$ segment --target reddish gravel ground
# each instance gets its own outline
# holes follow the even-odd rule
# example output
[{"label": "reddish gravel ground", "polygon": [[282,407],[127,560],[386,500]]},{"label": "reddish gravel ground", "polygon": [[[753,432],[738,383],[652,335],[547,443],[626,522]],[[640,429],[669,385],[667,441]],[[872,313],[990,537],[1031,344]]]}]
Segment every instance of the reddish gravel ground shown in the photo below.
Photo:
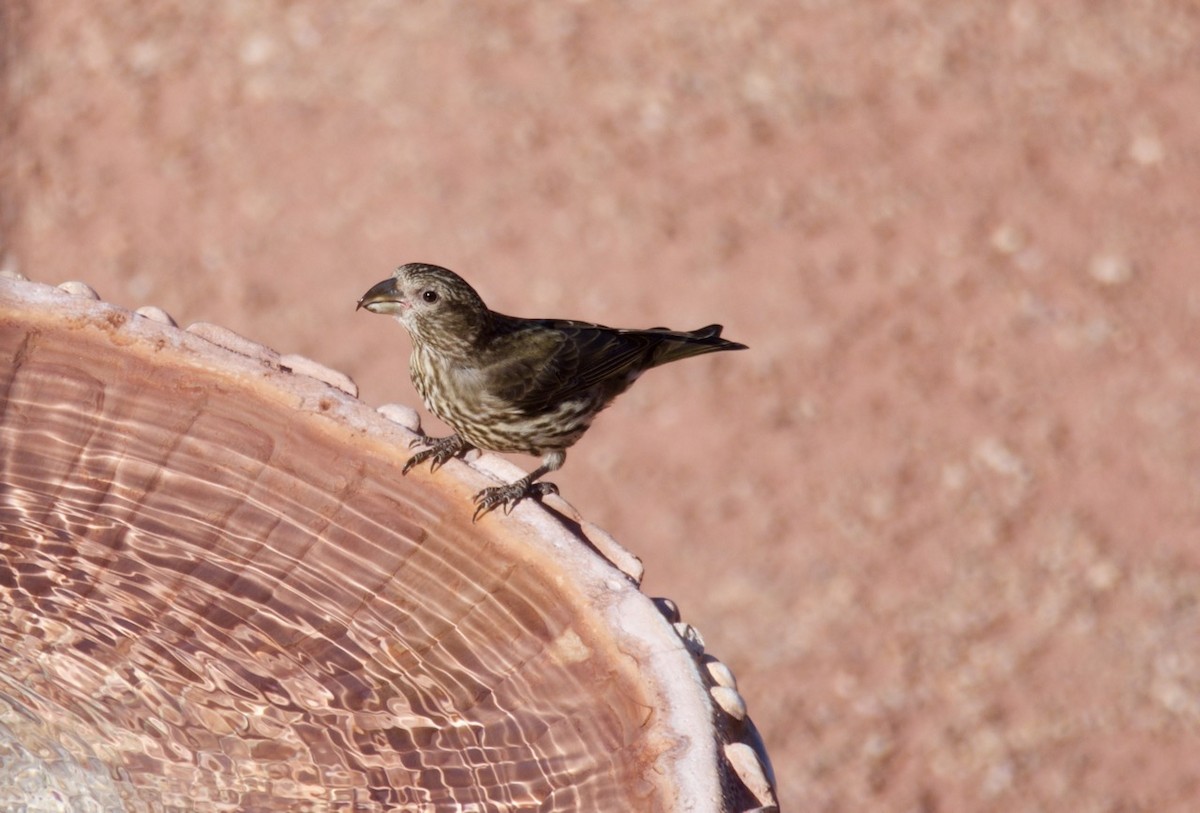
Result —
[{"label": "reddish gravel ground", "polygon": [[397,324],[353,310],[356,297],[404,260],[439,262],[465,274],[495,308],[512,313],[691,328],[719,320],[752,351],[693,360],[648,374],[600,420],[556,479],[566,498],[645,560],[647,592],[671,596],[736,674],[774,759],[785,811],[1195,811],[1200,800],[1200,13],[1193,2],[737,2],[639,3],[160,2],[135,10],[8,0],[2,4],[5,124],[0,245],[6,265],[47,283],[82,278],[119,305],[160,304],[182,322],[215,321],[284,352],[302,353],[354,376],[367,402],[417,402],[406,377],[407,340]]}]

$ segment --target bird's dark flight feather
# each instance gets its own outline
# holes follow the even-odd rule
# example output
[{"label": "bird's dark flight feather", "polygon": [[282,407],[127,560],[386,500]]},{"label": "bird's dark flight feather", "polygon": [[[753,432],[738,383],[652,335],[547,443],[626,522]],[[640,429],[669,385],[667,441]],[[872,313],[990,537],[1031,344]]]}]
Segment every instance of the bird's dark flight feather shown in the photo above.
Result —
[{"label": "bird's dark flight feather", "polygon": [[643,330],[614,328],[582,321],[554,319],[521,319],[495,314],[497,332],[491,346],[498,349],[505,343],[512,343],[513,352],[506,354],[493,380],[506,382],[501,395],[524,413],[535,414],[610,381],[614,396],[628,387],[630,376],[667,362],[714,351],[740,349],[744,346],[718,338],[723,327],[716,324],[688,332],[657,328]]}]

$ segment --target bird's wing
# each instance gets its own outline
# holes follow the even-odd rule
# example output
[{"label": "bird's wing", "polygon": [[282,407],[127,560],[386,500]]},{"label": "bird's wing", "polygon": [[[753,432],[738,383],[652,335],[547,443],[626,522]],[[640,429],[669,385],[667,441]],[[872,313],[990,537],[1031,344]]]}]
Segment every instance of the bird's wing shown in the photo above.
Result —
[{"label": "bird's wing", "polygon": [[590,323],[566,320],[521,320],[520,327],[503,337],[507,352],[498,353],[499,360],[489,368],[489,376],[501,397],[523,411],[535,413],[589,389],[606,380],[622,378],[644,364],[654,340],[641,331],[622,331]]}]

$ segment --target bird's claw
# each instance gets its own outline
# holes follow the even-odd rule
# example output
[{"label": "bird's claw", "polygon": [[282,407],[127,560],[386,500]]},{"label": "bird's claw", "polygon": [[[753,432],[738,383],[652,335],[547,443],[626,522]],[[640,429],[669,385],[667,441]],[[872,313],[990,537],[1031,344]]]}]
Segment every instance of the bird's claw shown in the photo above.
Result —
[{"label": "bird's claw", "polygon": [[504,514],[508,515],[521,500],[530,497],[540,500],[548,494],[559,494],[559,489],[554,483],[544,482],[531,483],[518,481],[507,485],[485,488],[474,495],[473,499],[476,504],[476,509],[472,518],[473,522],[498,507],[503,507]]},{"label": "bird's claw", "polygon": [[411,469],[428,459],[432,459],[431,466],[431,472],[435,472],[448,461],[468,450],[468,445],[457,435],[452,435],[447,437],[435,439],[420,436],[409,443],[410,449],[421,444],[428,447],[413,455],[405,464],[402,470],[402,474],[406,475]]}]

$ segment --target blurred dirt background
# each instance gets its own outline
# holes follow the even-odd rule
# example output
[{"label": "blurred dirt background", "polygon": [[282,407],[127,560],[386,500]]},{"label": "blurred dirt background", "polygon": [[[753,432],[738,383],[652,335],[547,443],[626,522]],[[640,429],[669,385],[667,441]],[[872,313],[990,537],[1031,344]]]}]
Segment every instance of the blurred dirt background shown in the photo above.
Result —
[{"label": "blurred dirt background", "polygon": [[353,376],[368,403],[417,402],[407,380],[408,341],[398,324],[354,310],[356,297],[404,261],[439,262],[463,273],[495,308],[511,313],[691,329],[718,320],[752,351],[693,360],[648,374],[597,423],[556,478],[566,498],[645,560],[647,593],[671,596],[735,672],[774,759],[785,811],[1196,811],[1200,794],[1200,10],[1193,1],[831,2],[827,0],[509,3],[277,0],[106,5],[3,0],[2,262],[39,281],[85,280],[118,305],[160,304],[182,323],[213,320],[283,352],[302,353]]}]

